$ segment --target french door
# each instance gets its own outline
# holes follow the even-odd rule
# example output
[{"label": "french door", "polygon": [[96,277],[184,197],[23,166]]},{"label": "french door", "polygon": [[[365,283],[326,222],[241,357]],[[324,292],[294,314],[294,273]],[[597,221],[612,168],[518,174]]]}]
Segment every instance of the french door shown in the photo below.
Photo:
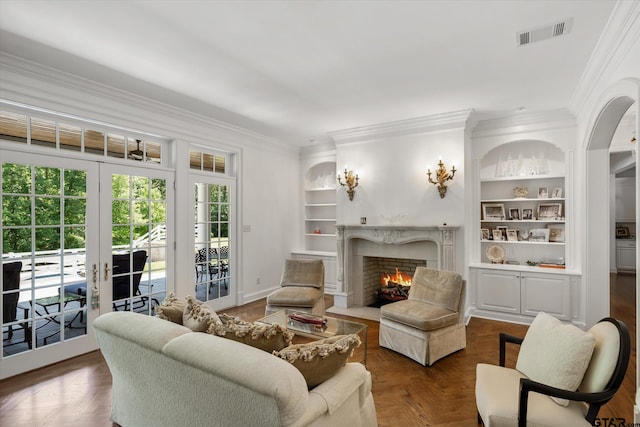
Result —
[{"label": "french door", "polygon": [[99,285],[94,269],[98,262],[98,239],[90,231],[97,230],[99,222],[98,187],[98,170],[95,163],[91,162],[0,150],[2,231],[0,239],[2,247],[2,357],[0,365],[0,378],[7,377],[87,352],[96,348],[95,339],[91,325],[100,312],[91,306],[92,287]]},{"label": "french door", "polygon": [[2,333],[0,378],[5,378],[97,349],[92,323],[99,314],[114,310],[127,310],[152,315],[156,304],[164,299],[173,269],[173,172],[123,166],[0,150],[0,203],[2,215],[0,242],[2,249]]},{"label": "french door", "polygon": [[101,290],[100,302],[102,310],[133,311],[150,315],[154,314],[154,309],[166,296],[169,277],[173,270],[173,241],[173,201],[174,195],[173,172],[154,169],[146,169],[115,165],[102,164],[100,168],[100,205],[106,207],[101,209],[100,232],[101,273],[103,281],[107,283]]},{"label": "french door", "polygon": [[215,309],[222,309],[235,305],[235,250],[236,244],[235,219],[235,180],[195,174],[190,176],[190,186],[193,192],[190,217],[194,219],[194,277],[194,295],[196,299],[203,301],[211,301],[210,305]]}]

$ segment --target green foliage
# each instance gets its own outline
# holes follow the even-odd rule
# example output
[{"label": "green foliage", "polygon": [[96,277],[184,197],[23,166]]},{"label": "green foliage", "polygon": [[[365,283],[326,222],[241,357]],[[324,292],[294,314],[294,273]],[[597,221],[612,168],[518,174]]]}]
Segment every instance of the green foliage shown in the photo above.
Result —
[{"label": "green foliage", "polygon": [[[86,244],[87,174],[85,170],[64,169],[7,163],[2,163],[2,202],[3,252],[27,252],[60,249],[62,244],[61,233],[63,233],[65,249],[76,248],[84,248]],[[147,233],[155,226],[166,222],[166,183],[164,179],[149,178],[140,176],[114,175],[112,179],[112,219],[113,245],[129,245],[131,241]],[[31,226],[36,226],[35,241],[32,245]]]}]

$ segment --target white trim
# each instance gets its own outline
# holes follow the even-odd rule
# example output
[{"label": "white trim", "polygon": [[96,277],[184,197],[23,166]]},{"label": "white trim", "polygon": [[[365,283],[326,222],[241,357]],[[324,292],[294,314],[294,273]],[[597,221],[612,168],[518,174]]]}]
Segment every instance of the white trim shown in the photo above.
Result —
[{"label": "white trim", "polygon": [[401,135],[447,131],[466,128],[473,110],[464,110],[402,120],[348,129],[330,132],[327,134],[333,139],[337,145],[341,145],[369,140]]},{"label": "white trim", "polygon": [[631,50],[632,46],[640,37],[640,27],[637,23],[640,18],[640,1],[617,1],[603,32],[579,81],[569,102],[569,109],[577,116],[581,116],[584,112],[589,110],[590,99],[593,94],[598,92],[597,88],[600,83],[605,81],[617,70],[624,59],[634,54]]}]

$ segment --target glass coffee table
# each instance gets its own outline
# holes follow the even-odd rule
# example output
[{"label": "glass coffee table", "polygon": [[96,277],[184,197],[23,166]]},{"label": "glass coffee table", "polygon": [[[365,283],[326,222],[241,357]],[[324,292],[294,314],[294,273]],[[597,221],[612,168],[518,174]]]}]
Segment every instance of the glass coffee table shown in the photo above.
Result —
[{"label": "glass coffee table", "polygon": [[[363,343],[355,350],[351,360],[354,361],[361,361],[366,366],[367,346],[367,325],[362,323],[325,316],[313,316],[309,314],[290,309],[285,309],[269,315],[257,321],[268,324],[279,324],[285,326],[296,335],[314,339],[320,339],[332,337],[338,335],[342,335],[357,334]],[[326,324],[322,326],[317,326],[313,324],[300,322],[290,319],[288,315],[299,313],[319,319],[326,319]]]}]

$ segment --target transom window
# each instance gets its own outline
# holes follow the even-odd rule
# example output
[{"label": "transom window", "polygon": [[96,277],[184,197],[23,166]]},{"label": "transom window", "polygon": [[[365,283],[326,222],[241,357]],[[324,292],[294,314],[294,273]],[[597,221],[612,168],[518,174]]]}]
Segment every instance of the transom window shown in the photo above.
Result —
[{"label": "transom window", "polygon": [[72,151],[99,155],[107,157],[162,164],[164,142],[123,130],[112,130],[83,122],[76,123],[73,119],[43,113],[43,116],[29,115],[0,109],[0,138],[33,146],[49,147],[61,151]]}]

